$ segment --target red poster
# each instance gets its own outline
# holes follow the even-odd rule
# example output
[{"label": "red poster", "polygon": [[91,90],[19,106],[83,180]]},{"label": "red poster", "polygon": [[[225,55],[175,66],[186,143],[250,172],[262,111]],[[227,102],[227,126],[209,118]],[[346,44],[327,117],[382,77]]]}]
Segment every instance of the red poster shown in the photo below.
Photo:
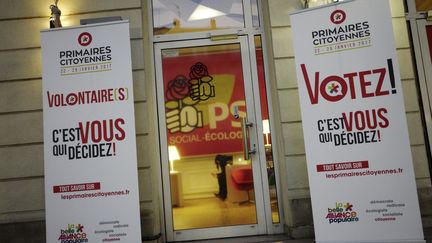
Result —
[{"label": "red poster", "polygon": [[[165,102],[168,140],[168,145],[176,145],[181,156],[195,156],[208,154],[231,153],[242,152],[242,137],[239,116],[244,118],[246,111],[241,56],[239,51],[227,51],[222,53],[211,53],[164,57],[163,61]],[[260,80],[264,81],[264,73],[259,71]],[[259,67],[262,67],[262,57],[260,59]],[[266,88],[261,88],[264,92]],[[266,110],[262,112],[267,114]]]},{"label": "red poster", "polygon": [[426,26],[426,30],[428,41],[429,49],[431,60],[432,62],[432,26]]}]

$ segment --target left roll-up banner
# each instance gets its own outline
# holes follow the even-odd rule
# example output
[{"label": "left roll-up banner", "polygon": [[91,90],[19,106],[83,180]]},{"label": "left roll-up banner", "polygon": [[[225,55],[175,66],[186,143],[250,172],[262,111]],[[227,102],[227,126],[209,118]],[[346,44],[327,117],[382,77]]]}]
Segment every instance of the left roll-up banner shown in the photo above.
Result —
[{"label": "left roll-up banner", "polygon": [[133,243],[141,242],[138,181],[133,89],[129,25],[128,21],[117,21],[98,24],[47,30],[41,30],[41,40],[42,52],[44,155],[45,175],[46,243],[56,243],[107,242],[111,241]]}]

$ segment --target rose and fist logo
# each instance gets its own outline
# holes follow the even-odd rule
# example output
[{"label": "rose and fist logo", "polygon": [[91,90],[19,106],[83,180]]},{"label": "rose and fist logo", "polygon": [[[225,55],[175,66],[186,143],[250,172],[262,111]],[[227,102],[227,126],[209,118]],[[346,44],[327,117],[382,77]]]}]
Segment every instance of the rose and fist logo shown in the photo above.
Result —
[{"label": "rose and fist logo", "polygon": [[190,68],[189,79],[181,74],[177,76],[167,84],[165,96],[167,101],[165,104],[166,110],[166,117],[167,129],[172,133],[180,132],[185,133],[191,132],[198,127],[203,127],[203,116],[202,112],[196,109],[195,105],[202,101],[208,100],[210,98],[215,96],[215,87],[210,83],[213,79],[209,74],[206,66],[199,62]]}]

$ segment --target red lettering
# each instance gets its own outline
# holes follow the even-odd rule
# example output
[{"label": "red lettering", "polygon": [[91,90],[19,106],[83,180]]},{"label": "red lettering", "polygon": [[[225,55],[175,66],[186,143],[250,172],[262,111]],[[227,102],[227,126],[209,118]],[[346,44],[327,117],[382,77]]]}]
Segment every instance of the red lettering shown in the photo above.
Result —
[{"label": "red lettering", "polygon": [[366,111],[366,116],[367,126],[368,128],[373,130],[373,129],[377,128],[378,124],[377,123],[377,113],[375,109],[372,110],[372,115],[370,111]]},{"label": "red lettering", "polygon": [[100,121],[93,121],[91,124],[92,138],[92,142],[97,143],[101,141],[102,139],[102,129]]},{"label": "red lettering", "polygon": [[384,91],[382,90],[383,82],[385,78],[386,70],[385,68],[380,68],[382,69],[377,69],[373,70],[373,73],[376,74],[376,73],[380,74],[378,79],[378,83],[376,88],[375,95],[378,96],[388,95],[389,93],[389,91],[387,90]]},{"label": "red lettering", "polygon": [[365,80],[365,76],[369,75],[373,72],[369,71],[361,71],[363,72],[359,72],[359,78],[361,90],[362,96],[363,98],[368,97],[372,97],[375,95],[372,93],[367,93],[367,92],[366,88],[372,84],[371,82]]},{"label": "red lettering", "polygon": [[353,113],[351,112],[349,112],[349,117],[347,117],[345,112],[343,113],[342,114],[343,119],[345,126],[345,127],[348,132],[352,131],[352,121]]},{"label": "red lettering", "polygon": [[107,94],[107,90],[101,90],[101,101],[99,102],[107,102],[108,100]]},{"label": "red lettering", "polygon": [[87,144],[90,137],[92,143],[98,143],[102,141],[109,142],[113,141],[115,137],[115,139],[120,141],[125,139],[125,132],[122,127],[125,123],[124,119],[120,118],[113,120],[114,119],[99,121],[97,120],[93,121],[79,122],[79,127],[81,139],[83,144]]},{"label": "red lettering", "polygon": [[81,136],[82,142],[83,144],[87,144],[88,143],[89,131],[89,125],[90,121],[89,123],[87,120],[86,125],[84,129],[83,124],[82,122],[79,122],[80,138]]},{"label": "red lettering", "polygon": [[113,96],[113,89],[108,89],[108,96],[107,100],[110,102],[114,101]]},{"label": "red lettering", "polygon": [[[320,80],[320,72],[315,72],[314,78],[313,82],[310,78],[305,64],[300,65],[306,88],[311,104],[317,104],[319,101],[319,94],[326,100],[330,102],[336,102],[341,100],[346,97],[346,96],[349,91],[351,99],[364,98],[368,98],[378,96],[382,96],[391,94],[388,90],[383,90],[384,82],[388,70],[384,68],[347,73],[339,76],[337,75],[331,75]],[[356,87],[359,90],[361,95],[357,97]]]},{"label": "red lettering", "polygon": [[370,110],[350,112],[346,113],[342,113],[342,116],[345,127],[348,132],[352,131],[354,126],[356,130],[361,131],[367,128],[367,129],[374,130],[379,126],[381,128],[385,128],[389,126],[389,122],[385,115],[388,111],[384,108],[379,108],[378,110],[374,109]]},{"label": "red lettering", "polygon": [[116,139],[120,141],[123,140],[124,140],[125,136],[125,132],[121,126],[119,126],[121,125],[119,124],[124,125],[125,123],[124,119],[120,118],[119,118],[115,120],[115,126],[116,130],[120,133],[115,135]]},{"label": "red lettering", "polygon": [[49,107],[52,107],[53,105],[53,99],[54,99],[52,95],[51,97],[49,91],[47,91],[47,95]]},{"label": "red lettering", "polygon": [[378,110],[378,117],[383,121],[379,123],[379,124],[381,128],[387,128],[389,126],[389,122],[385,115],[386,113],[387,115],[387,109],[385,108],[381,108],[379,109]]},{"label": "red lettering", "polygon": [[362,131],[360,130],[364,130],[366,125],[365,121],[365,117],[363,112],[361,111],[356,111],[354,115],[355,117],[355,119],[356,129]]},{"label": "red lettering", "polygon": [[305,64],[301,64],[301,67],[303,75],[307,89],[311,104],[317,104],[318,102],[318,86],[319,76],[319,72],[316,72],[315,75],[315,87],[313,91],[312,90],[310,82],[306,68]]},{"label": "red lettering", "polygon": [[357,73],[349,73],[344,75],[345,78],[348,78],[349,82],[350,91],[351,95],[351,99],[356,99],[356,95],[354,83],[354,77],[358,76],[357,75]]},{"label": "red lettering", "polygon": [[107,125],[107,121],[105,119],[103,122],[103,128],[104,126],[103,133],[104,141],[108,142],[112,141],[114,137],[114,132],[113,121],[111,118],[109,121],[109,125]]},{"label": "red lettering", "polygon": [[59,94],[49,95],[51,94],[47,91],[48,100],[48,104],[50,108],[54,106],[57,107],[62,106],[66,106],[64,99],[64,95],[63,94]]}]

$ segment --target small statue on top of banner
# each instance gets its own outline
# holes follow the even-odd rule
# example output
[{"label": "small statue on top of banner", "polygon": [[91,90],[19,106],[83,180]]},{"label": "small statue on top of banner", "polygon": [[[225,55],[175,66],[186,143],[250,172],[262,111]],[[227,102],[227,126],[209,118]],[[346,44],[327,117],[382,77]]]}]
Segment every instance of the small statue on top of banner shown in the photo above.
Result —
[{"label": "small statue on top of banner", "polygon": [[55,0],[53,5],[50,5],[51,14],[50,19],[50,28],[57,28],[62,27],[61,20],[60,22],[61,11],[58,7],[57,4],[59,0]]}]

